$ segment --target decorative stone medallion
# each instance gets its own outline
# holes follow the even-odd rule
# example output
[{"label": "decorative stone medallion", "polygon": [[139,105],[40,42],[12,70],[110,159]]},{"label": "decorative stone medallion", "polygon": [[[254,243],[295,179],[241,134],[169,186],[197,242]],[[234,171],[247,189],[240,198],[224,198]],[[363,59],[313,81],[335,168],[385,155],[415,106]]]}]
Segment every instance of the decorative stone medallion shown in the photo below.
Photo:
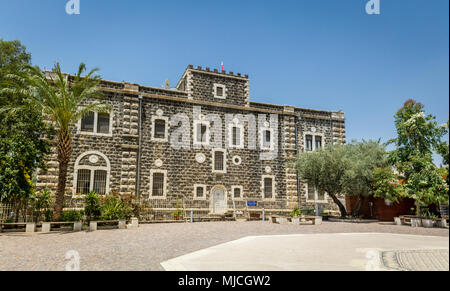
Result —
[{"label": "decorative stone medallion", "polygon": [[265,167],[265,172],[268,174],[272,172],[272,170],[270,166],[266,166],[268,167]]},{"label": "decorative stone medallion", "polygon": [[311,132],[315,133],[317,131],[316,127],[312,127],[311,130]]},{"label": "decorative stone medallion", "polygon": [[205,115],[201,114],[199,116],[199,120],[203,120],[201,121],[205,120]]},{"label": "decorative stone medallion", "polygon": [[155,161],[155,166],[157,167],[161,167],[163,164],[162,160],[158,159]]},{"label": "decorative stone medallion", "polygon": [[99,159],[97,155],[91,155],[89,158],[89,162],[93,164],[94,164],[98,163]]},{"label": "decorative stone medallion", "polygon": [[239,156],[234,156],[233,159],[233,164],[236,165],[240,165],[242,161],[241,157]]},{"label": "decorative stone medallion", "polygon": [[160,109],[159,108],[156,112],[156,115],[160,117],[162,116],[164,112]]},{"label": "decorative stone medallion", "polygon": [[270,123],[266,121],[264,124],[264,125],[267,129],[268,127],[269,129]]},{"label": "decorative stone medallion", "polygon": [[202,162],[203,164],[206,160],[206,156],[204,154],[200,153],[196,155],[196,161],[201,164]]}]

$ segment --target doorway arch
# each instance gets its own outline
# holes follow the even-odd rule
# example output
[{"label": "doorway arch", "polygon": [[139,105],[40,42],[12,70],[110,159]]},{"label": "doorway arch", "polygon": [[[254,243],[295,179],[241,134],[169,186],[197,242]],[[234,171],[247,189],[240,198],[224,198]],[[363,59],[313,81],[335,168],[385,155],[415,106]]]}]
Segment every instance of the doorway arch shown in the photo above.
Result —
[{"label": "doorway arch", "polygon": [[222,214],[226,213],[228,209],[227,200],[227,192],[225,187],[221,185],[216,185],[211,189],[210,202],[210,212],[213,214]]}]

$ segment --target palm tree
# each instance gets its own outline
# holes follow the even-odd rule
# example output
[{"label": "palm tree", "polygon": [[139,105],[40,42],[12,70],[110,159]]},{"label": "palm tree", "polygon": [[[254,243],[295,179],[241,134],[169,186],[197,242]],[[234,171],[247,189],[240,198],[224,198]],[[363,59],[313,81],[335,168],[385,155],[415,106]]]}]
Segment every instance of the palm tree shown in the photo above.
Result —
[{"label": "palm tree", "polygon": [[68,167],[73,149],[71,131],[77,122],[82,118],[92,112],[107,113],[110,109],[110,105],[96,101],[84,106],[84,102],[90,99],[99,99],[103,98],[103,94],[98,90],[97,86],[101,81],[100,76],[94,75],[98,70],[97,68],[90,71],[87,75],[81,76],[86,70],[86,66],[83,62],[79,66],[77,74],[73,77],[66,74],[62,73],[59,63],[56,63],[52,72],[44,73],[37,67],[33,67],[29,66],[26,72],[8,76],[9,80],[16,85],[12,88],[4,89],[4,93],[13,95],[16,94],[26,95],[56,127],[57,139],[57,154],[59,166],[59,171],[55,205],[53,215],[53,221],[59,221],[61,217],[64,201]]}]

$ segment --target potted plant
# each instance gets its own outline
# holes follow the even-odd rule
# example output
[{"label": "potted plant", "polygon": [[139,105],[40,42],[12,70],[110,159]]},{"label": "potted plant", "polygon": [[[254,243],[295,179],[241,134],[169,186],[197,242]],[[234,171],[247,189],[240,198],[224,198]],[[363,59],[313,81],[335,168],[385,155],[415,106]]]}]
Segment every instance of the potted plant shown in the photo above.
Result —
[{"label": "potted plant", "polygon": [[290,214],[291,220],[293,224],[299,224],[300,222],[300,218],[302,214],[300,209],[296,207],[295,207],[293,211]]},{"label": "potted plant", "polygon": [[430,214],[429,210],[424,210],[422,214],[422,223],[423,227],[428,228],[433,228],[434,226],[434,221],[437,217],[431,213]]}]

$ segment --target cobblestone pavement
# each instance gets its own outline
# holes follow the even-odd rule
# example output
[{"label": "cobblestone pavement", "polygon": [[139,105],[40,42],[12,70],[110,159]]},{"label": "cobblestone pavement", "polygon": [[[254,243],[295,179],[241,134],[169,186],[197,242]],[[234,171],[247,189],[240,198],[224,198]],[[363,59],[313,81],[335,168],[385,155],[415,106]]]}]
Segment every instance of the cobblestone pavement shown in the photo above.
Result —
[{"label": "cobblestone pavement", "polygon": [[449,229],[436,229],[414,228],[406,226],[397,226],[387,223],[358,224],[325,222],[321,225],[313,226],[279,225],[262,222],[219,222],[213,223],[178,224],[157,224],[141,225],[137,230],[102,230],[94,232],[65,232],[45,234],[5,233],[0,234],[0,270],[65,270],[67,262],[65,256],[68,251],[75,250],[80,254],[80,270],[162,270],[161,262],[189,253],[248,236],[313,233],[365,233],[370,232],[407,234],[449,237]]},{"label": "cobblestone pavement", "polygon": [[382,252],[382,262],[385,267],[389,269],[407,271],[449,271],[449,250],[404,250],[402,251],[392,251]]}]

